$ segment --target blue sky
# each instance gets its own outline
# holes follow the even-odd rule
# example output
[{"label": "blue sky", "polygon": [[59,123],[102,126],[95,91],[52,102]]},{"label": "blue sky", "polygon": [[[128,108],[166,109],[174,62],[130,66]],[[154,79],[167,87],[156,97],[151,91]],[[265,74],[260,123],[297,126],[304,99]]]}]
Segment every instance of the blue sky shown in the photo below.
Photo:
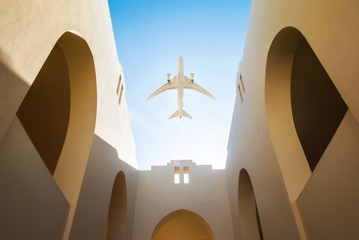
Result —
[{"label": "blue sky", "polygon": [[[171,160],[191,159],[198,164],[212,164],[214,168],[224,168],[227,154],[227,146],[236,90],[235,83],[238,64],[242,57],[250,7],[250,0],[109,0],[109,4],[119,60],[122,62],[126,84],[126,96],[136,147],[136,153],[139,169],[150,169],[151,165],[164,165]],[[215,96],[216,101],[194,90],[186,89],[184,95],[184,110],[193,117],[193,120],[176,118],[171,120],[168,119],[177,109],[177,90],[169,90],[147,101],[147,97],[166,82],[166,73],[176,76],[179,54],[183,57],[185,75],[195,74],[196,82]]]}]

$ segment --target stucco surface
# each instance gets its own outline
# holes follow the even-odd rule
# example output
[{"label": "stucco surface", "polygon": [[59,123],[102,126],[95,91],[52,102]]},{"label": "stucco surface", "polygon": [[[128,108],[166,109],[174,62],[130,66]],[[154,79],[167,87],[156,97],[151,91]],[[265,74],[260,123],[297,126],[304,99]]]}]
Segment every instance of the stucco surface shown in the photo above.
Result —
[{"label": "stucco surface", "polygon": [[[356,57],[359,52],[357,45],[359,38],[359,32],[356,26],[359,4],[355,1],[284,1],[280,0],[270,1],[260,1],[254,0],[252,4],[243,57],[239,65],[236,85],[240,83],[241,74],[245,88],[242,103],[236,86],[237,94],[228,146],[228,153],[226,171],[235,239],[242,239],[241,228],[238,217],[238,180],[240,169],[245,168],[251,177],[264,237],[264,239],[322,239],[357,238],[357,221],[353,219],[352,212],[358,212],[358,207],[351,204],[345,199],[334,197],[349,193],[353,201],[358,201],[357,194],[351,190],[357,187],[357,174],[352,172],[354,162],[351,158],[356,155],[356,149],[349,149],[352,142],[354,142],[359,113],[357,97],[359,72],[356,66]],[[290,96],[289,88],[282,85],[269,85],[268,79],[277,66],[279,75],[273,80],[280,81],[285,80],[286,76],[291,77],[291,64],[299,38],[289,34],[285,41],[276,43],[275,38],[279,32],[287,27],[291,27],[306,39],[349,109],[347,114],[325,151],[313,173],[310,170],[294,127],[290,101],[279,101],[277,106],[269,105],[268,101],[273,101]],[[285,119],[287,126],[275,121],[269,113],[276,107],[280,110],[274,117]],[[276,49],[283,49],[271,58],[271,47],[274,42]],[[351,210],[344,207],[342,211],[336,210],[339,203],[351,206]],[[345,128],[350,128],[353,136],[345,135]],[[276,66],[267,59],[277,59]],[[285,87],[281,89],[270,89],[271,86]],[[338,181],[332,179],[334,173]],[[326,181],[326,187],[320,185]],[[270,95],[272,90],[277,93]],[[287,135],[291,138],[281,138]],[[337,221],[338,216],[342,221]],[[336,222],[335,228],[332,222]],[[336,154],[341,151],[341,155]]]},{"label": "stucco surface", "polygon": [[[139,172],[133,234],[132,240],[143,239],[150,239],[155,228],[162,218],[174,211],[181,209],[192,211],[202,217],[208,224],[213,232],[214,239],[218,240],[222,239],[227,240],[233,239],[233,232],[230,214],[225,174],[224,170],[214,170],[208,165],[197,165],[191,161],[179,161],[172,161],[166,166],[153,166],[151,171],[143,171]],[[179,165],[181,174],[181,184],[174,184],[174,167]],[[188,166],[189,170],[189,184],[183,184],[183,166]]]},{"label": "stucco surface", "polygon": [[[314,1],[276,0],[269,1],[253,0],[249,20],[244,53],[238,67],[238,74],[235,89],[237,93],[229,139],[226,170],[214,170],[209,166],[197,166],[190,161],[176,161],[164,166],[153,167],[151,171],[137,171],[135,148],[126,101],[125,71],[118,59],[107,1],[2,0],[0,11],[0,161],[0,239],[104,239],[112,191],[117,174],[122,171],[126,180],[126,202],[125,239],[139,240],[150,239],[156,226],[165,216],[179,209],[189,210],[200,216],[209,224],[215,240],[246,239],[244,235],[258,239],[261,234],[247,232],[259,230],[254,227],[248,230],[241,223],[238,190],[240,183],[239,172],[245,168],[251,183],[251,205],[255,201],[264,239],[357,239],[359,224],[357,218],[359,197],[358,193],[359,95],[359,69],[357,65],[359,35],[358,22],[359,2],[354,0],[318,0]],[[297,49],[304,38],[346,105],[344,118],[332,130],[332,137],[321,147],[323,153],[312,173],[297,133],[299,129],[293,119],[291,91],[293,61],[297,56]],[[63,52],[63,74],[68,76],[70,105],[67,130],[63,146],[56,144],[61,151],[58,164],[52,176],[27,131],[17,116],[18,109],[54,47]],[[174,184],[174,166],[181,167],[181,184]],[[183,184],[183,166],[189,166],[189,184]],[[301,64],[295,75],[300,77],[308,68]],[[305,98],[310,91],[300,87],[298,96]],[[43,101],[44,106],[55,108],[50,102]],[[302,129],[315,133],[303,123]],[[312,99],[322,99],[319,91]],[[250,211],[254,220],[255,211]]]},{"label": "stucco surface", "polygon": [[[137,179],[135,149],[125,96],[126,90],[122,67],[118,59],[107,0],[99,1],[51,1],[17,1],[5,0],[1,2],[0,17],[0,144],[2,151],[1,162],[12,171],[2,176],[9,185],[2,185],[0,190],[5,193],[9,186],[22,186],[21,190],[17,191],[11,187],[13,193],[9,199],[15,209],[30,209],[26,211],[14,211],[8,214],[18,221],[1,221],[1,232],[6,229],[12,230],[18,226],[33,227],[33,231],[17,231],[16,239],[68,239],[79,200],[83,189],[97,189],[90,180],[89,186],[83,179],[91,179],[95,176],[112,176],[107,170],[88,170],[89,158],[93,148],[106,155],[107,146],[111,146],[111,155],[107,165],[114,167],[113,170],[120,170],[122,165],[128,166],[124,170],[130,180],[129,192],[135,191],[135,183]],[[16,114],[27,93],[55,45],[63,51],[70,84],[70,102],[69,125],[65,131],[66,135],[57,166],[53,176],[47,176],[44,184],[39,185],[36,191],[40,197],[23,198],[25,193],[31,189],[30,185],[36,185],[36,177],[27,183],[22,182],[22,176],[43,176],[46,169],[30,167],[22,168],[22,162],[33,162],[37,167],[45,164],[37,154],[27,154],[30,150],[38,152],[17,120]],[[100,198],[105,210],[101,213],[107,216],[106,207],[112,194],[107,192]],[[123,90],[121,104],[116,90],[120,76],[122,75],[121,87]],[[105,179],[103,189],[112,189],[114,179]],[[107,143],[99,147],[93,143],[94,135]],[[6,145],[14,139],[18,139],[16,151]],[[52,210],[57,214],[53,221],[45,222]],[[57,109],[45,98],[41,103],[47,107]],[[85,202],[80,210],[92,212]],[[106,219],[98,218],[104,221],[101,225],[94,227],[94,231],[107,223]],[[81,221],[84,225],[89,224],[92,220],[88,218]],[[46,142],[54,141],[50,139],[41,142],[46,150]],[[130,198],[129,202],[135,202],[134,195],[129,194]],[[49,212],[42,204],[54,208]],[[31,116],[35,118],[39,115],[33,112]],[[24,201],[14,201],[14,199],[24,199]],[[55,234],[44,237],[49,232]],[[45,80],[48,85],[51,77]],[[133,217],[130,210],[129,219]]]}]

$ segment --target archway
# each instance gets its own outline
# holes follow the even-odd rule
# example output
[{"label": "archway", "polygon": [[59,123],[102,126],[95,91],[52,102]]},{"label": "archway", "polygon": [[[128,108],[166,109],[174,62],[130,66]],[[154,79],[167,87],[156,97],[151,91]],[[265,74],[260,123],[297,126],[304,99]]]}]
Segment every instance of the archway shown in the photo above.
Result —
[{"label": "archway", "polygon": [[299,31],[291,26],[281,30],[274,39],[268,53],[266,70],[265,89],[266,110],[269,130],[290,200],[294,203],[316,166],[342,120],[348,108],[322,65],[307,41]]},{"label": "archway", "polygon": [[202,217],[195,213],[191,211],[183,209],[179,209],[169,214],[162,218],[155,228],[152,235],[151,240],[164,240],[168,239],[187,240],[203,239],[204,240],[213,240],[214,238],[213,233],[209,225]]},{"label": "archway", "polygon": [[121,170],[117,175],[113,187],[111,197],[106,225],[105,240],[108,239],[108,240],[115,239],[119,240],[121,239],[125,239],[126,220],[127,206],[127,197],[126,182],[125,175]]},{"label": "archway", "polygon": [[263,240],[263,235],[255,197],[253,187],[248,172],[244,169],[242,169],[239,174],[238,187],[238,205],[239,213],[240,229],[243,239],[258,239]]},{"label": "archway", "polygon": [[45,164],[53,176],[64,144],[68,127],[70,115],[70,86],[69,73],[65,56],[62,49],[58,43],[56,43],[42,67],[31,86],[17,111],[17,115],[20,121]]},{"label": "archway", "polygon": [[20,121],[45,164],[70,205],[70,210],[64,236],[68,236],[72,222],[87,162],[93,138],[96,118],[96,78],[94,61],[90,48],[84,39],[72,32],[66,32],[59,38],[29,90],[18,110],[17,115]]}]

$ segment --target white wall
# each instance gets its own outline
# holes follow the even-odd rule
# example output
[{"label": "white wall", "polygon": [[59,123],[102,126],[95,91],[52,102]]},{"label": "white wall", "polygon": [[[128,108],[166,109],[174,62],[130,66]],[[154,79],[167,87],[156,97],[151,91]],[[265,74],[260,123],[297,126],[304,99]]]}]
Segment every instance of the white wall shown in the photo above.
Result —
[{"label": "white wall", "polygon": [[[107,0],[99,1],[45,1],[37,3],[23,0],[19,1],[4,0],[2,4],[1,22],[0,29],[1,34],[0,41],[1,84],[0,93],[1,114],[0,135],[1,140],[12,120],[26,93],[56,42],[65,31],[71,31],[81,36],[88,44],[93,56],[96,70],[97,92],[97,116],[95,133],[115,147],[123,159],[136,168],[135,149],[130,124],[127,113],[127,107],[125,98],[119,107],[116,91],[119,76],[124,73],[118,59]],[[122,84],[125,79],[122,75]]]},{"label": "white wall", "polygon": [[[151,236],[156,226],[163,217],[176,210],[181,209],[189,210],[201,216],[210,226],[216,240],[229,240],[233,239],[233,232],[229,206],[225,175],[224,170],[213,170],[210,165],[198,166],[191,161],[172,161],[166,166],[153,166],[151,171],[140,171],[138,182],[134,224],[133,235],[132,240],[145,239],[151,239]],[[182,166],[189,166],[189,184],[183,184],[183,176],[180,184],[174,184],[174,166],[181,166],[181,172],[183,172]]]},{"label": "white wall", "polygon": [[[5,234],[14,230],[33,226],[32,231],[17,231],[12,239],[60,239],[66,225],[65,238],[69,237],[72,221],[66,220],[68,204],[70,207],[70,219],[75,215],[77,202],[88,190],[92,194],[99,190],[89,181],[81,182],[85,179],[91,179],[95,176],[104,176],[104,188],[107,192],[101,196],[102,214],[106,215],[114,179],[118,171],[123,170],[129,180],[128,192],[135,192],[137,178],[135,150],[124,91],[120,105],[116,90],[120,74],[124,75],[118,59],[107,0],[98,1],[72,0],[21,1],[3,0],[1,3],[0,18],[0,156],[1,170],[9,169],[8,173],[0,175],[4,184],[0,185],[0,191],[2,195],[10,191],[8,198],[2,198],[1,211],[2,218],[0,232]],[[57,41],[66,32],[71,32],[84,42],[90,53],[90,62],[94,64],[93,69],[89,68],[89,72],[95,73],[95,97],[87,100],[94,102],[93,107],[94,119],[77,118],[77,123],[91,126],[87,138],[81,140],[88,143],[84,157],[84,163],[79,169],[75,168],[73,172],[78,171],[77,177],[79,180],[70,203],[58,187],[51,174],[46,174],[47,170],[17,118],[16,113],[27,92]],[[87,168],[91,149],[109,156],[106,160],[109,169]],[[71,144],[66,147],[66,154],[71,160],[71,153],[77,153],[79,148],[78,144]],[[3,211],[10,203],[13,209],[27,209],[27,211]],[[81,202],[81,210],[91,212],[93,208]],[[89,106],[84,99],[76,103],[79,108]],[[72,61],[74,69],[82,65],[81,59]],[[26,196],[31,189],[36,189],[36,197]],[[100,139],[107,144],[102,145],[99,140],[94,144],[92,137]],[[135,194],[128,194],[131,203],[135,201]],[[89,224],[92,219],[84,219],[81,224]],[[133,217],[133,205],[129,214],[130,222]],[[101,158],[97,158],[94,165],[101,163]],[[50,213],[44,205],[53,207]],[[130,238],[132,228],[130,224],[128,232]],[[73,155],[72,162],[76,162],[77,158]],[[67,185],[71,185],[72,181],[67,179]],[[89,78],[81,77],[85,83]],[[17,219],[17,221],[8,221],[4,219]],[[93,229],[98,229],[102,226],[96,225]],[[121,81],[124,87],[124,76]],[[82,95],[80,90],[75,94]],[[49,216],[52,210],[55,215]],[[45,235],[50,232],[54,235]]]},{"label": "white wall", "polygon": [[[257,203],[264,239],[358,239],[357,230],[359,226],[353,215],[359,211],[358,207],[353,201],[359,202],[357,191],[358,174],[351,169],[357,169],[356,162],[357,151],[352,145],[357,142],[357,129],[359,112],[358,103],[358,83],[359,69],[357,65],[359,31],[357,27],[359,7],[358,1],[321,0],[315,1],[276,0],[272,1],[253,0],[248,27],[244,54],[237,73],[242,75],[245,88],[244,100],[242,104],[236,85],[237,94],[230,135],[226,168],[234,230],[236,239],[242,239],[238,215],[238,174],[243,167],[247,170],[252,182]],[[284,28],[290,26],[296,28],[306,39],[336,87],[349,109],[344,119],[313,173],[305,176],[300,169],[296,169],[292,160],[297,157],[290,142],[286,142],[271,133],[267,111],[266,74],[270,74],[267,59],[271,45],[276,35]],[[290,52],[290,46],[294,43],[289,40],[281,46]],[[274,143],[279,143],[283,151],[289,154],[284,158]],[[277,129],[285,133],[293,130],[283,125]],[[290,176],[282,170],[288,167],[293,167]],[[277,98],[284,92],[278,91]],[[289,176],[294,181],[288,183]]]}]

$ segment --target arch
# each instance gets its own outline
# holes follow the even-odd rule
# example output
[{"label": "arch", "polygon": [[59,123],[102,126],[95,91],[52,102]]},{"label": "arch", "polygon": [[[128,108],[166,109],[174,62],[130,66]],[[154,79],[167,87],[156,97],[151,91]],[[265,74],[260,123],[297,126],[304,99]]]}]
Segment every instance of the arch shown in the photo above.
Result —
[{"label": "arch", "polygon": [[[49,170],[70,205],[70,210],[64,236],[68,236],[79,194],[93,138],[96,118],[96,106],[97,102],[96,79],[94,60],[88,44],[83,38],[74,32],[66,32],[57,41],[19,108],[17,115],[30,138]],[[48,123],[45,129],[43,123]]]},{"label": "arch", "polygon": [[179,209],[170,213],[160,220],[153,232],[151,239],[153,240],[170,239],[174,238],[179,240],[183,239],[184,240],[198,239],[209,240],[213,240],[214,236],[212,231],[209,225],[202,217],[195,213],[191,211],[183,209]]},{"label": "arch", "polygon": [[297,198],[316,166],[344,116],[348,108],[322,65],[302,33],[293,27],[285,27],[275,37],[268,52],[265,81],[265,97],[267,120],[272,141],[290,200],[292,204]]},{"label": "arch", "polygon": [[68,128],[70,113],[70,84],[68,68],[65,56],[60,46],[56,43],[28,91],[17,112],[17,115],[20,121],[45,164],[52,175],[54,174],[63,146]]},{"label": "arch", "polygon": [[127,208],[127,195],[126,180],[125,175],[121,170],[117,175],[115,179],[112,191],[111,197],[106,224],[105,239],[111,240],[112,239],[125,239],[126,220]]},{"label": "arch", "polygon": [[239,217],[241,234],[243,239],[258,239],[262,240],[263,236],[262,229],[259,216],[254,192],[251,180],[248,173],[245,169],[241,169],[239,174],[238,187],[238,201]]}]

